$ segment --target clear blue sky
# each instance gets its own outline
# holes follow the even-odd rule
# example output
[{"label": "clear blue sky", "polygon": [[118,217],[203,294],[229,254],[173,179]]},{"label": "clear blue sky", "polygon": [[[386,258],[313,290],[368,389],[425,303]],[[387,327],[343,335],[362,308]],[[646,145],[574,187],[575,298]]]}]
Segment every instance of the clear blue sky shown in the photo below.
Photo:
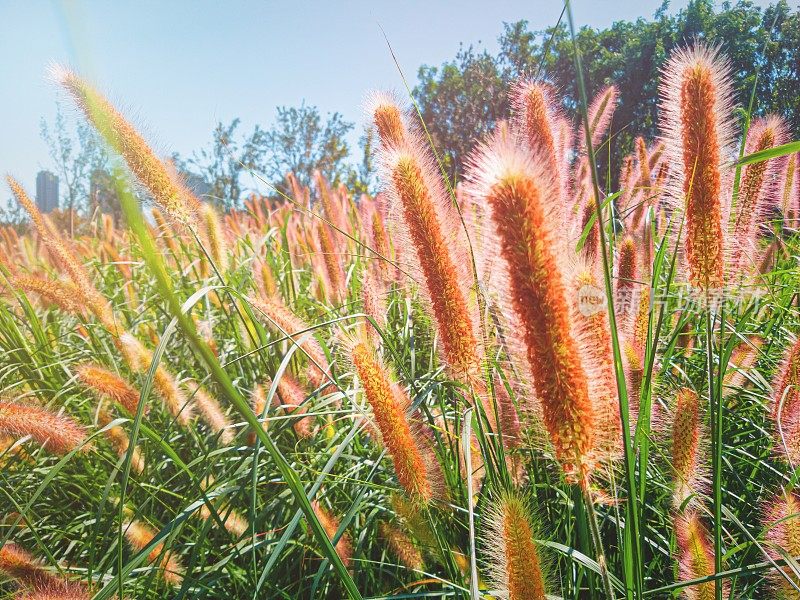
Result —
[{"label": "clear blue sky", "polygon": [[[256,123],[269,125],[279,105],[315,104],[324,112],[341,112],[347,120],[363,123],[361,108],[365,91],[376,88],[403,88],[378,25],[384,29],[412,85],[420,64],[438,64],[454,56],[461,42],[494,48],[503,23],[526,18],[535,30],[555,23],[562,7],[558,0],[367,1],[297,0],[292,2],[183,0],[0,0],[0,173],[12,173],[32,190],[37,170],[51,166],[47,148],[40,136],[40,118],[53,119],[58,92],[44,75],[50,62],[68,63],[96,83],[118,103],[165,155],[175,150],[185,156],[209,142],[214,123],[240,117],[247,131]],[[578,23],[604,27],[617,20],[652,16],[662,0],[572,0]],[[686,0],[673,0],[671,11],[685,6]],[[0,191],[0,203],[10,194]]]}]

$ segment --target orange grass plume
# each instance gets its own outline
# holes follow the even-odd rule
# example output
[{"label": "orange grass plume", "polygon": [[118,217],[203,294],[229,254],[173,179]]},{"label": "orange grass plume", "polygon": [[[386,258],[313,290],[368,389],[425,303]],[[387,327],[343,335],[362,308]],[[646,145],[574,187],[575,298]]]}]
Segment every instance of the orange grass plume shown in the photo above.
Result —
[{"label": "orange grass plume", "polygon": [[671,194],[677,206],[685,215],[685,227],[683,234],[685,260],[690,284],[702,291],[722,288],[724,284],[725,250],[723,220],[723,165],[726,160],[732,136],[732,94],[729,63],[720,54],[718,48],[708,46],[698,41],[692,46],[673,52],[664,68],[660,85],[661,107],[661,128],[665,143],[665,153],[675,172],[674,185]]},{"label": "orange grass plume", "polygon": [[[707,577],[715,574],[714,559],[714,549],[707,529],[700,519],[700,514],[694,510],[689,510],[686,514],[676,515],[675,523],[680,581],[687,581]],[[715,585],[714,580],[682,588],[684,596],[687,600],[715,600]],[[723,586],[723,599],[728,597],[728,586],[726,581]]]},{"label": "orange grass plume", "polygon": [[398,481],[405,491],[414,499],[423,503],[427,503],[442,493],[441,468],[423,438],[419,429],[419,424],[412,421],[408,413],[411,403],[406,394],[393,382],[387,369],[368,341],[355,341],[352,345],[350,357],[380,432],[383,443],[392,459]]},{"label": "orange grass plume", "polygon": [[535,540],[536,528],[526,501],[519,493],[506,491],[502,493],[491,502],[487,519],[487,526],[483,538],[487,556],[487,566],[493,587],[501,591],[508,600],[546,600],[546,579],[543,572],[543,566]]},{"label": "orange grass plume", "polygon": [[772,394],[770,416],[774,424],[774,431],[775,445],[777,452],[796,466],[800,460],[800,339],[786,350],[777,372],[772,382]]},{"label": "orange grass plume", "polygon": [[79,380],[85,385],[93,389],[100,394],[109,398],[121,406],[131,415],[136,415],[140,394],[133,386],[118,375],[98,365],[91,363],[82,363],[75,368]]},{"label": "orange grass plume", "polygon": [[384,179],[389,183],[388,192],[391,212],[399,216],[399,225],[414,251],[424,295],[429,302],[442,346],[442,355],[452,377],[463,382],[479,379],[482,359],[477,328],[468,294],[469,285],[474,279],[464,265],[468,260],[462,253],[461,239],[452,214],[453,208],[431,171],[426,157],[417,144],[386,150],[383,155]]},{"label": "orange grass plume", "polygon": [[183,225],[197,225],[197,213],[200,208],[200,202],[192,193],[174,170],[161,161],[139,133],[122,115],[105,96],[74,72],[61,66],[54,66],[52,70],[52,76],[72,97],[89,122],[93,125],[112,148],[121,155],[136,178],[146,188],[160,208],[175,223]]},{"label": "orange grass plume", "polygon": [[72,418],[62,414],[57,414],[43,408],[27,404],[5,400],[0,400],[0,433],[6,434],[18,438],[29,436],[37,443],[43,445],[47,450],[56,454],[65,454],[78,449],[87,450],[88,446],[84,445],[87,437],[85,428]]},{"label": "orange grass plume", "polygon": [[587,377],[575,335],[571,306],[567,297],[566,266],[560,261],[571,252],[565,239],[560,197],[545,164],[533,157],[511,138],[496,136],[482,146],[474,157],[468,174],[473,194],[491,208],[494,231],[499,241],[499,253],[506,270],[507,283],[500,288],[508,290],[505,304],[512,327],[518,330],[541,409],[543,422],[555,451],[556,456],[568,478],[584,483],[593,468],[592,452],[595,440],[595,417]]},{"label": "orange grass plume", "polygon": [[[794,492],[782,491],[771,500],[766,510],[764,521],[766,532],[766,550],[771,558],[776,561],[782,560],[787,554],[796,560],[800,553],[800,496]],[[781,599],[786,600],[800,600],[800,594],[786,578],[787,576],[796,586],[800,586],[800,579],[791,566],[784,566],[781,574],[774,571],[770,573],[769,580]]]},{"label": "orange grass plume", "polygon": [[[158,567],[165,582],[174,585],[180,585],[183,579],[184,568],[178,556],[169,550],[165,550],[164,542],[160,541],[154,545],[147,555],[147,562]],[[136,551],[143,551],[154,539],[158,533],[148,525],[138,520],[131,520],[123,524],[123,533],[130,546]]]}]

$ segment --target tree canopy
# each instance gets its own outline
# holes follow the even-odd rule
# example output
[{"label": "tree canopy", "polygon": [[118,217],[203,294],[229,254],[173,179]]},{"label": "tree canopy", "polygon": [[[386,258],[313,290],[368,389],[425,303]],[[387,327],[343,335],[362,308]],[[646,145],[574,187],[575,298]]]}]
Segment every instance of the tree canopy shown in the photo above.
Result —
[{"label": "tree canopy", "polygon": [[[658,133],[657,86],[659,72],[670,50],[695,38],[700,38],[721,46],[731,62],[739,105],[747,109],[755,81],[753,114],[758,115],[774,112],[785,116],[793,133],[800,132],[800,11],[791,9],[785,0],[763,9],[746,0],[724,3],[717,12],[711,0],[693,0],[686,8],[673,15],[668,14],[668,1],[651,18],[617,22],[607,29],[581,28],[576,38],[584,60],[584,74],[589,94],[613,82],[620,90],[620,101],[614,117],[611,174],[617,174],[620,156],[632,150],[635,136],[653,137]],[[460,49],[455,58],[439,66],[421,66],[413,93],[428,128],[451,173],[457,176],[474,143],[499,120],[509,117],[507,93],[512,82],[520,76],[541,77],[555,84],[564,97],[567,114],[575,114],[577,91],[570,36],[563,22],[542,31],[530,31],[525,20],[506,24],[499,39],[500,49],[496,55],[471,47]],[[601,157],[601,172],[610,165]]]}]

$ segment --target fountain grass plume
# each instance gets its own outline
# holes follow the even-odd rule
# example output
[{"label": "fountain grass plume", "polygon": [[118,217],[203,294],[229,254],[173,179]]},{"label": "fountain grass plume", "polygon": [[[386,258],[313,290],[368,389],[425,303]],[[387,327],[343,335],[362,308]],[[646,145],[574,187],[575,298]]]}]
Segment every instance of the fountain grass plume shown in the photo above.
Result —
[{"label": "fountain grass plume", "polygon": [[42,563],[18,545],[12,542],[6,542],[0,549],[0,571],[24,584],[38,588],[55,587],[61,582],[59,578],[45,569]]},{"label": "fountain grass plume", "polygon": [[[615,85],[610,85],[601,89],[595,96],[589,106],[588,113],[591,132],[591,144],[596,149],[606,135],[610,126],[616,107],[619,97],[619,92]],[[586,138],[582,125],[578,138],[581,150],[580,154],[586,154],[585,142]]]},{"label": "fountain grass plume", "polygon": [[383,443],[392,459],[396,475],[401,486],[411,498],[422,503],[427,503],[442,495],[441,468],[436,458],[431,452],[420,431],[421,424],[413,420],[409,414],[411,403],[409,398],[393,380],[388,370],[366,339],[351,342],[350,357],[381,435]]},{"label": "fountain grass plume", "polygon": [[718,48],[697,41],[691,46],[672,53],[664,68],[659,89],[661,100],[661,129],[665,145],[665,154],[673,169],[671,197],[675,204],[685,215],[686,224],[683,236],[689,283],[704,292],[724,286],[725,248],[723,221],[723,163],[727,160],[733,135],[731,70],[728,62],[720,53]]},{"label": "fountain grass plume", "polygon": [[800,339],[787,349],[772,383],[772,392],[770,416],[774,424],[775,447],[778,453],[788,459],[791,464],[796,465],[800,462]]},{"label": "fountain grass plume", "polygon": [[395,147],[403,144],[406,140],[408,132],[407,118],[398,95],[392,92],[374,91],[367,95],[365,103],[365,111],[369,120],[375,124],[381,144],[385,147]]},{"label": "fountain grass plume", "polygon": [[542,416],[557,458],[568,478],[584,484],[593,467],[595,420],[586,373],[573,328],[571,307],[567,300],[566,266],[559,261],[571,254],[564,233],[561,198],[544,161],[533,157],[509,136],[494,136],[486,143],[482,144],[472,158],[468,176],[471,193],[491,207],[494,229],[500,244],[500,254],[506,269],[507,281],[498,288],[508,290],[507,308],[510,321],[519,329],[537,397],[541,405]]},{"label": "fountain grass plume", "polygon": [[[115,420],[105,407],[101,407],[98,413],[98,422],[101,427],[108,427],[105,432],[106,437],[119,456],[124,458],[130,446],[130,439],[124,429],[119,425],[108,426]],[[131,467],[134,472],[141,474],[145,466],[145,461],[140,449],[135,447],[132,454]]]},{"label": "fountain grass plume", "polygon": [[62,455],[75,450],[87,451],[89,446],[85,444],[87,435],[85,428],[72,418],[62,414],[57,414],[45,409],[33,405],[5,400],[0,400],[0,433],[9,435],[16,438],[30,436],[33,441],[45,447],[48,451]]},{"label": "fountain grass plume", "polygon": [[99,293],[89,277],[83,265],[77,261],[75,257],[51,223],[42,215],[37,207],[27,194],[22,186],[11,176],[7,176],[7,182],[19,204],[28,212],[32,222],[40,237],[60,268],[69,276],[75,287],[76,297],[80,298],[102,323],[112,332],[116,329],[107,300]]},{"label": "fountain grass plume", "polygon": [[391,552],[395,555],[402,565],[413,571],[421,571],[424,567],[424,560],[422,554],[409,536],[404,531],[390,523],[381,520],[378,527],[379,535],[386,543]]},{"label": "fountain grass plume", "polygon": [[80,292],[75,285],[69,282],[50,280],[32,276],[22,275],[18,275],[10,277],[10,282],[13,287],[27,293],[34,293],[47,303],[55,306],[67,313],[82,316],[85,310],[85,305],[81,300]]},{"label": "fountain grass plume", "polygon": [[317,236],[326,271],[328,288],[326,295],[333,301],[339,301],[343,295],[344,285],[344,274],[336,250],[332,241],[329,227],[324,223],[317,223]]},{"label": "fountain grass plume", "polygon": [[[778,158],[745,165],[742,174],[741,183],[732,220],[731,239],[733,243],[731,265],[736,274],[744,274],[758,265],[757,245],[759,234],[759,226],[763,220],[772,218],[772,210],[779,202],[779,187],[775,185],[781,168],[781,162]],[[787,140],[786,127],[784,120],[774,114],[754,120],[749,129],[745,146],[745,154],[751,154],[784,144]]]},{"label": "fountain grass plume", "polygon": [[[175,586],[180,585],[183,579],[184,568],[179,558],[174,552],[165,550],[164,542],[160,541],[150,551],[147,556],[148,563],[157,566],[165,582]],[[143,551],[153,540],[158,534],[153,528],[141,521],[135,520],[130,520],[123,524],[123,532],[130,546],[137,551]]]},{"label": "fountain grass plume", "polygon": [[390,208],[390,217],[395,221],[395,247],[409,246],[414,249],[416,260],[413,269],[419,277],[423,294],[430,306],[442,346],[442,356],[451,376],[456,380],[478,382],[481,376],[482,352],[474,303],[470,302],[472,277],[468,251],[464,244],[463,231],[458,228],[459,218],[432,167],[431,160],[421,140],[415,139],[409,142],[410,134],[401,148],[382,147],[381,158],[383,181],[387,182],[387,202]]},{"label": "fountain grass plume", "polygon": [[190,389],[190,397],[201,418],[209,427],[213,433],[219,435],[219,439],[222,444],[226,446],[231,444],[235,436],[235,432],[232,428],[231,423],[217,400],[210,395],[204,388],[195,382],[190,380],[184,383],[185,388]]},{"label": "fountain grass plume", "polygon": [[784,226],[794,228],[798,228],[798,219],[800,216],[800,153],[794,153],[785,158],[784,162],[784,166],[780,175],[780,189],[779,194],[780,206],[784,221]]},{"label": "fountain grass plume", "polygon": [[634,305],[635,293],[638,285],[639,267],[639,260],[636,242],[632,236],[625,236],[619,247],[617,262],[617,273],[615,289],[615,308],[622,317],[628,317],[635,313],[637,307]]},{"label": "fountain grass plume", "polygon": [[300,350],[309,358],[311,373],[310,382],[315,388],[324,380],[329,369],[329,364],[321,345],[314,336],[310,325],[289,309],[278,295],[272,295],[257,299],[251,298],[250,302],[267,321],[272,329],[277,330],[280,335],[290,338],[290,343],[299,344]]},{"label": "fountain grass plume", "polygon": [[[273,397],[273,403],[276,408],[280,407],[292,416],[292,426],[298,438],[305,439],[312,435],[313,416],[308,415],[307,402],[309,394],[296,379],[285,371],[278,382],[277,393]],[[270,385],[269,381],[264,385]]]},{"label": "fountain grass plume", "polygon": [[539,155],[548,162],[548,168],[552,169],[553,177],[560,188],[566,180],[566,174],[561,171],[562,166],[556,144],[556,137],[553,127],[557,126],[563,118],[562,112],[556,103],[551,86],[544,83],[531,80],[524,79],[517,82],[511,90],[511,103],[516,114],[514,126],[520,133],[521,137],[527,144],[532,154]]},{"label": "fountain grass plume", "polygon": [[[677,515],[675,519],[675,529],[677,544],[680,581],[686,581],[710,576],[715,573],[714,560],[714,551],[708,531],[701,521],[699,513],[695,510],[690,510],[683,514]],[[715,585],[714,581],[682,587],[684,597],[688,600],[715,600]],[[728,586],[726,581],[723,587],[723,599],[728,597]]]},{"label": "fountain grass plume", "polygon": [[536,543],[536,527],[526,500],[516,491],[504,491],[491,501],[486,518],[486,530],[483,537],[483,544],[487,558],[487,565],[493,587],[499,591],[509,600],[546,600],[546,579],[543,572],[543,566]]},{"label": "fountain grass plume", "polygon": [[[766,529],[767,552],[772,560],[777,561],[782,560],[786,554],[796,560],[800,557],[800,496],[794,492],[782,491],[773,498],[766,508],[764,522]],[[791,566],[783,566],[783,574],[775,572],[770,573],[769,578],[777,596],[783,600],[800,600],[800,592],[786,580],[787,576],[794,584],[800,586],[800,579]]]},{"label": "fountain grass plume", "polygon": [[671,448],[670,463],[674,474],[673,505],[680,508],[691,497],[699,492],[703,474],[701,455],[701,443],[704,438],[703,433],[700,399],[697,393],[687,388],[681,388],[676,395],[671,430]]},{"label": "fountain grass plume", "polygon": [[[340,526],[340,521],[333,513],[321,505],[317,500],[313,500],[311,503],[313,509],[323,528],[330,539],[333,540]],[[352,539],[348,531],[344,531],[335,545],[335,549],[343,563],[348,569],[352,569],[353,551]]]},{"label": "fountain grass plume", "polygon": [[136,415],[140,394],[133,386],[118,375],[98,365],[91,363],[82,363],[75,368],[79,380],[85,385],[93,389],[101,395],[109,398],[125,409],[129,415]]},{"label": "fountain grass plume", "polygon": [[[606,303],[586,305],[587,295],[591,298],[600,297],[604,298],[603,283],[594,267],[576,264],[572,276],[572,296],[577,299],[577,310],[573,310],[574,329],[582,364],[587,374],[589,395],[591,399],[595,433],[592,454],[599,460],[610,460],[620,457],[623,449],[623,441],[618,397],[613,358],[610,326]],[[591,293],[585,294],[588,289]]]},{"label": "fountain grass plume", "polygon": [[138,181],[146,188],[163,212],[176,224],[198,228],[197,214],[201,206],[200,201],[195,197],[175,170],[161,161],[139,133],[102,94],[74,72],[64,67],[57,65],[51,68],[51,75],[71,96],[88,121],[95,127],[105,141],[123,158]]}]

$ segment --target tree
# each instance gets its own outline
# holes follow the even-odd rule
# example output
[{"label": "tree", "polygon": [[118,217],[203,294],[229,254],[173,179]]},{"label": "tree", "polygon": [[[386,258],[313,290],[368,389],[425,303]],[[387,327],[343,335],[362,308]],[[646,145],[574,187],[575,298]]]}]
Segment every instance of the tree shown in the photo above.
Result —
[{"label": "tree", "polygon": [[324,123],[316,106],[308,106],[304,103],[299,107],[278,107],[276,121],[264,136],[264,145],[266,160],[264,171],[268,179],[274,182],[283,181],[286,174],[292,171],[302,185],[311,185],[314,170],[319,170],[334,186],[346,178],[349,170],[346,162],[349,155],[349,148],[344,136],[354,127],[353,123],[345,121],[339,113],[332,113]]},{"label": "tree", "polygon": [[180,171],[190,172],[190,165],[199,170],[200,177],[209,188],[205,199],[226,210],[240,207],[242,192],[241,177],[244,172],[255,172],[260,170],[265,150],[265,133],[257,124],[251,134],[240,139],[235,135],[241,121],[237,117],[227,125],[218,122],[213,132],[211,147],[195,153],[185,164],[177,157],[173,157]]},{"label": "tree", "polygon": [[95,131],[84,120],[78,120],[73,131],[71,131],[60,105],[57,102],[55,119],[52,128],[43,118],[40,123],[41,136],[48,145],[51,158],[63,186],[64,203],[62,207],[67,210],[87,210],[90,206],[88,185],[91,177],[95,172],[108,170],[109,157],[104,144]]},{"label": "tree", "polygon": [[[754,82],[756,86],[755,116],[775,111],[785,117],[796,136],[800,131],[800,21],[800,10],[791,11],[786,0],[762,9],[748,0],[724,3],[718,12],[710,0],[694,0],[674,17],[667,14],[668,2],[664,3],[651,20],[620,21],[605,29],[581,28],[577,34],[577,42],[584,59],[584,76],[589,94],[613,82],[622,92],[612,127],[614,152],[608,165],[608,156],[600,156],[600,172],[605,173],[609,167],[613,178],[618,173],[620,157],[631,150],[636,136],[654,137],[658,131],[658,84],[660,69],[671,50],[698,36],[720,45],[731,60],[739,104],[747,108]],[[460,49],[455,60],[438,67],[421,66],[414,93],[435,143],[452,172],[457,172],[471,148],[498,120],[509,117],[507,93],[513,80],[521,75],[540,76],[555,84],[564,98],[564,108],[569,115],[576,117],[577,97],[571,40],[564,23],[539,32],[530,32],[526,21],[505,24],[497,57],[472,49]],[[760,69],[756,83],[756,68]]]}]

